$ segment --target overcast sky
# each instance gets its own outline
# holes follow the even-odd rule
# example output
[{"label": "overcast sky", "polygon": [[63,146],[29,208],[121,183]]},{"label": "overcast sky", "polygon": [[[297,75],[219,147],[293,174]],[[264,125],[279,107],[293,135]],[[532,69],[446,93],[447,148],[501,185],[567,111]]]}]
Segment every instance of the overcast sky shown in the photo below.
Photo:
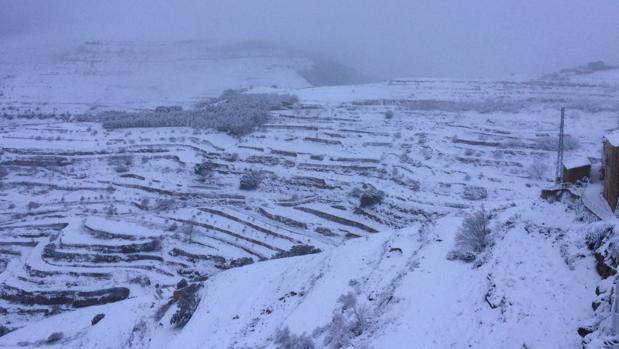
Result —
[{"label": "overcast sky", "polygon": [[402,76],[491,77],[551,71],[596,60],[619,63],[619,0],[345,0],[184,0],[0,0],[0,38],[13,38],[25,36],[52,37],[58,40],[81,39],[139,39],[158,40],[206,38],[228,41],[265,40],[314,51],[378,76],[387,77]]}]

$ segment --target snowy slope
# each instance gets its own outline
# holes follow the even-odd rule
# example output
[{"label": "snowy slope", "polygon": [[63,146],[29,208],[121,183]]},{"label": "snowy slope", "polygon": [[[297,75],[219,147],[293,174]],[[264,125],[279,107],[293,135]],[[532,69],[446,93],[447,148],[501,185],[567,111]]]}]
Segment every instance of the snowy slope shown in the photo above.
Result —
[{"label": "snowy slope", "polygon": [[[454,231],[460,221],[456,218],[444,218],[425,232],[413,228],[352,242],[323,256],[302,257],[287,262],[269,262],[219,275],[206,285],[202,303],[191,323],[168,347],[200,348],[259,347],[267,344],[277,328],[287,326],[295,333],[311,333],[317,328],[328,324],[335,310],[337,298],[352,291],[370,309],[370,323],[367,332],[353,342],[366,344],[373,348],[420,347],[468,347],[493,348],[551,347],[562,348],[578,347],[580,339],[575,330],[585,319],[590,308],[587,303],[597,278],[591,273],[592,265],[587,261],[581,262],[571,271],[550,241],[529,236],[522,229],[516,229],[498,243],[488,264],[476,270],[462,263],[449,261],[444,257],[453,245]],[[489,292],[500,299],[498,309],[492,309],[485,298]],[[388,252],[394,247],[401,248],[403,252]]]},{"label": "snowy slope", "polygon": [[[355,294],[360,304],[367,306],[369,324],[364,334],[351,342],[357,345],[363,344],[373,348],[416,347],[456,347],[505,348],[542,347],[576,348],[581,341],[575,330],[590,313],[589,299],[597,281],[590,260],[579,261],[572,270],[564,262],[552,238],[533,237],[518,226],[497,243],[487,263],[477,270],[461,262],[448,261],[445,256],[453,246],[453,236],[461,218],[447,216],[431,227],[413,227],[352,241],[327,253],[266,262],[221,273],[205,283],[201,303],[189,324],[179,333],[161,328],[147,333],[151,340],[147,347],[219,348],[270,347],[276,329],[288,326],[293,333],[311,333],[320,327],[328,325],[334,312],[338,311],[338,297],[350,293]],[[42,340],[59,328],[58,321],[72,325],[62,327],[66,337],[71,338],[57,347],[72,347],[114,348],[117,344],[106,344],[110,335],[115,335],[115,343],[131,343],[134,331],[129,330],[146,314],[153,313],[153,308],[147,305],[158,303],[145,296],[116,305],[94,307],[86,312],[64,314],[3,337],[2,343],[6,345],[32,340],[34,332]],[[89,327],[89,321],[97,313],[107,313],[101,324]],[[496,309],[492,308],[488,302],[496,302]]]},{"label": "snowy slope", "polygon": [[[249,136],[233,137],[214,130],[179,127],[104,129],[99,123],[70,121],[44,114],[41,118],[11,115],[0,118],[0,175],[0,330],[0,347],[39,346],[70,348],[198,348],[244,348],[275,347],[276,332],[285,328],[314,342],[317,347],[349,347],[384,348],[405,347],[578,348],[583,340],[577,330],[595,319],[598,343],[607,332],[606,312],[594,312],[592,304],[615,278],[600,279],[599,263],[588,248],[591,233],[602,225],[583,205],[578,187],[555,203],[540,199],[540,192],[552,185],[559,106],[568,105],[566,132],[571,136],[566,157],[584,157],[599,165],[601,138],[616,125],[619,90],[605,83],[583,84],[568,81],[524,80],[515,81],[408,79],[353,86],[311,87],[281,72],[293,72],[278,63],[251,92],[295,93],[301,102],[290,109],[274,111],[269,121]],[[99,106],[89,98],[102,98],[103,107],[144,108],[162,104],[191,103],[210,87],[177,80],[149,96],[142,85],[125,94],[110,88],[107,97],[86,91],[80,107],[67,99],[66,111]],[[446,258],[455,246],[455,234],[465,216],[483,207],[491,214],[492,242],[472,264]],[[175,329],[171,322],[183,299],[181,278],[198,287],[198,306],[184,329]],[[44,92],[27,89],[24,81],[13,86],[5,106],[31,102]],[[98,43],[84,52],[106,58],[95,67],[115,67],[114,46]],[[239,190],[240,177],[254,170],[265,175],[256,191]],[[361,208],[359,193],[372,187],[385,192],[382,203]],[[301,244],[321,249],[321,253],[273,259]],[[166,68],[166,60],[133,53],[147,69]],[[218,166],[209,177],[198,177],[193,166],[207,161]],[[165,58],[170,46],[134,49]],[[83,72],[65,75],[77,86],[89,86]],[[353,332],[345,330],[353,319],[364,320]],[[190,74],[188,68],[171,63],[175,73]],[[599,194],[597,183],[585,192],[587,197]],[[229,63],[233,56],[228,52],[217,58]],[[90,324],[96,314],[106,314],[97,324]],[[246,51],[235,62],[248,60]],[[202,54],[188,49],[190,58]],[[240,81],[227,70],[230,81]],[[65,90],[56,97],[72,96]]]}]

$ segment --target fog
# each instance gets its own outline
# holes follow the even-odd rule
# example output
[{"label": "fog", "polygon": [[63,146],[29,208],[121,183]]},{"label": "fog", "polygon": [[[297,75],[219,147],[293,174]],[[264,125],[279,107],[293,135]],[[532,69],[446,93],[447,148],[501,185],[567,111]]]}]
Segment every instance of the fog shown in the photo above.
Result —
[{"label": "fog", "polygon": [[350,0],[331,1],[249,0],[206,1],[120,0],[0,0],[0,41],[23,37],[52,39],[58,42],[69,40],[150,40],[213,39],[229,43],[251,40],[266,41],[289,47],[299,48],[328,57],[377,77],[414,76],[466,77],[489,77],[547,72],[596,60],[619,64],[619,0],[504,0],[449,1],[445,0],[394,0],[390,1]]}]

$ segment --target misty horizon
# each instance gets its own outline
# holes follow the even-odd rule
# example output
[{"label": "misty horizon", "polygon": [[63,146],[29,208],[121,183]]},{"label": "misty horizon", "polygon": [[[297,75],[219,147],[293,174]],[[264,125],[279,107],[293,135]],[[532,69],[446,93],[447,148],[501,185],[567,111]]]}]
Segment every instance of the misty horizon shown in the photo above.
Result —
[{"label": "misty horizon", "polygon": [[537,75],[600,60],[613,64],[619,63],[619,26],[615,24],[619,3],[614,1],[547,1],[543,3],[511,1],[505,2],[478,1],[465,3],[450,1],[391,1],[387,3],[360,1],[293,3],[282,1],[230,1],[223,3],[192,1],[169,3],[162,1],[139,1],[128,4],[120,1],[56,1],[52,2],[0,0],[3,10],[0,14],[0,40],[19,41],[25,37],[57,42],[100,40],[112,41],[125,40],[145,41],[208,40],[230,43],[254,41],[267,42],[278,46],[303,50],[350,66],[376,78],[389,78],[406,76],[467,78],[472,77],[500,77],[512,74]]}]

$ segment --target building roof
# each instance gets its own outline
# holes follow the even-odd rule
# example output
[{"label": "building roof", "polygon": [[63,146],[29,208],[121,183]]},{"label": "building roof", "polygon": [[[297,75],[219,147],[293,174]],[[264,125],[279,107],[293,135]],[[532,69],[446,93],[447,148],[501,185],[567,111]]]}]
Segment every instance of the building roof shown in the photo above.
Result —
[{"label": "building roof", "polygon": [[614,132],[616,133],[611,133],[606,135],[604,138],[614,147],[619,147],[619,132]]},{"label": "building roof", "polygon": [[571,169],[589,166],[592,165],[587,157],[576,157],[574,158],[569,158],[564,160],[563,165],[566,169]]}]

